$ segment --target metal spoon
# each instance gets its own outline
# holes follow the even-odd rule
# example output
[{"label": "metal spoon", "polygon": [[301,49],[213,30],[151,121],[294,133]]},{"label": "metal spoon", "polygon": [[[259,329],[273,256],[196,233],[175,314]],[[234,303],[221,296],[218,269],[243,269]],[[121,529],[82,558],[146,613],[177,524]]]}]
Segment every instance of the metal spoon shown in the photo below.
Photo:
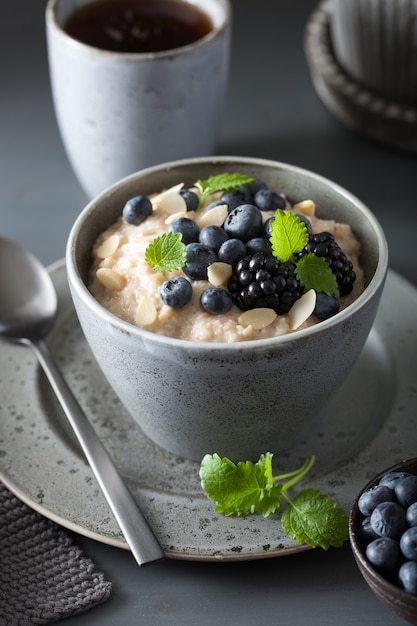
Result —
[{"label": "metal spoon", "polygon": [[104,494],[118,522],[128,544],[139,565],[143,565],[162,559],[164,552],[97,435],[56,366],[43,340],[54,324],[57,310],[57,296],[51,279],[47,271],[35,257],[19,245],[0,236],[0,336],[26,345],[32,348],[57,396]]}]

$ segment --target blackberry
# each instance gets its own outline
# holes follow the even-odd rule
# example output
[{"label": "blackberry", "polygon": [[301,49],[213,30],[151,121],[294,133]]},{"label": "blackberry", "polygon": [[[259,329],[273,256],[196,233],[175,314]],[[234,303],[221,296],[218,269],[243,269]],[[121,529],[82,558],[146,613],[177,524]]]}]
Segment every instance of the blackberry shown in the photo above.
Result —
[{"label": "blackberry", "polygon": [[295,301],[301,297],[303,290],[293,271],[293,266],[281,263],[272,256],[261,252],[257,252],[238,261],[234,269],[234,273],[228,283],[228,289],[235,305],[242,310],[264,307],[273,309],[278,314],[285,314],[290,310]]},{"label": "blackberry", "polygon": [[299,254],[299,258],[309,253],[313,253],[317,256],[324,257],[329,264],[336,278],[341,295],[345,295],[351,292],[356,278],[352,263],[348,259],[343,251],[335,240],[333,235],[327,231],[315,234],[309,234],[309,240],[305,247]]}]

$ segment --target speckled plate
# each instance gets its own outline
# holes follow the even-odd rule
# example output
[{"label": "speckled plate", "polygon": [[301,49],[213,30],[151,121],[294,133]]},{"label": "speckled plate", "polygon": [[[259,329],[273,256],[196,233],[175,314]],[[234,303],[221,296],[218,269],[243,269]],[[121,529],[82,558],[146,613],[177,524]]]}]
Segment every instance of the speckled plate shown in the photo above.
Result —
[{"label": "speckled plate", "polygon": [[[59,296],[59,314],[57,326],[48,339],[49,346],[59,366],[112,456],[163,545],[168,557],[193,560],[237,560],[285,555],[307,549],[288,538],[283,532],[277,514],[265,519],[259,516],[227,518],[213,512],[213,505],[199,488],[199,463],[186,461],[160,449],[147,439],[122,407],[100,372],[84,339],[74,312],[67,284],[65,266],[61,261],[49,269]],[[317,488],[335,498],[348,512],[357,493],[366,481],[384,467],[415,455],[417,446],[417,386],[415,376],[417,369],[417,291],[397,274],[390,272],[376,322],[354,371],[344,385],[321,411],[308,439],[291,452],[276,459],[278,470],[287,471],[296,467],[309,455],[316,454],[316,463],[304,486]],[[30,506],[63,526],[102,542],[123,548],[127,546],[114,518],[50,388],[30,350],[22,346],[1,342],[0,347],[0,477],[13,492]]]}]

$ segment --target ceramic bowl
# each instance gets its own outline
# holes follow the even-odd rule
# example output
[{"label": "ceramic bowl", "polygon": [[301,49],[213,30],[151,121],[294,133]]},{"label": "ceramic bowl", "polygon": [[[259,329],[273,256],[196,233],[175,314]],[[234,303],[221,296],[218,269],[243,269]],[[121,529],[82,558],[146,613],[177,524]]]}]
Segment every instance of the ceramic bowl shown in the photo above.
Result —
[{"label": "ceramic bowl", "polygon": [[[113,388],[144,433],[158,445],[178,455],[198,461],[207,453],[217,453],[235,460],[257,460],[260,454],[270,451],[275,454],[287,450],[303,437],[316,419],[318,409],[340,385],[355,364],[374,322],[386,276],[388,261],[386,240],[377,220],[361,201],[340,186],[316,174],[291,165],[266,160],[238,157],[212,157],[178,161],[142,170],[116,183],[90,202],[77,219],[69,235],[66,258],[70,289],[82,329],[99,365]],[[103,308],[90,293],[87,287],[93,243],[97,236],[119,217],[124,203],[134,195],[153,193],[181,182],[190,187],[196,180],[225,172],[236,171],[262,180],[271,188],[286,194],[292,200],[310,199],[315,200],[317,215],[350,224],[362,244],[361,264],[364,271],[366,288],[353,304],[333,317],[312,327],[273,339],[231,343],[196,342],[161,336],[126,323]]]},{"label": "ceramic bowl", "polygon": [[360,492],[351,510],[349,526],[350,541],[356,562],[363,577],[377,598],[392,611],[400,617],[411,624],[417,625],[417,596],[408,593],[395,584],[389,581],[384,577],[370,564],[365,555],[365,549],[359,538],[359,529],[363,516],[358,508],[358,501],[361,494],[369,488],[377,484],[386,473],[394,471],[404,471],[417,475],[417,458],[413,458],[387,468],[366,484]]}]

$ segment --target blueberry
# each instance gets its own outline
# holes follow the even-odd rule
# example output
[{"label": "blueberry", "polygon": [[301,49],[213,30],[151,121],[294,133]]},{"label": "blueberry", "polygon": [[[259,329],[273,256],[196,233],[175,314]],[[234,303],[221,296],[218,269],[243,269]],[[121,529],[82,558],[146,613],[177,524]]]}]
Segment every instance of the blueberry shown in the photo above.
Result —
[{"label": "blueberry", "polygon": [[177,308],[181,308],[187,304],[191,299],[193,291],[192,292],[192,287],[189,281],[182,277],[175,277],[167,280],[163,283],[160,289],[160,297],[163,303],[171,307]]},{"label": "blueberry", "polygon": [[402,479],[412,475],[411,473],[400,471],[395,471],[393,472],[389,472],[382,477],[379,482],[380,485],[385,485],[393,489],[394,489],[396,484]]},{"label": "blueberry", "polygon": [[408,525],[413,527],[417,525],[417,502],[415,502],[409,506],[406,511],[406,518]]},{"label": "blueberry", "polygon": [[257,191],[254,197],[254,203],[260,210],[265,211],[274,211],[278,209],[283,209],[286,207],[286,203],[285,198],[279,194],[275,192],[268,189],[261,189]]},{"label": "blueberry", "polygon": [[179,193],[183,198],[185,200],[187,211],[195,211],[198,209],[199,203],[199,199],[198,195],[194,192],[188,189],[181,189]]},{"label": "blueberry", "polygon": [[407,527],[404,508],[401,505],[394,502],[382,502],[376,506],[371,515],[370,521],[371,527],[378,536],[383,537],[388,537],[396,539],[400,537]]},{"label": "blueberry", "polygon": [[207,246],[213,250],[217,253],[222,244],[229,239],[229,236],[224,229],[219,226],[213,225],[209,225],[202,228],[199,235],[199,240],[202,244]]},{"label": "blueberry", "polygon": [[268,239],[270,238],[272,230],[272,223],[275,219],[274,215],[266,220],[263,226],[263,236],[264,236]]},{"label": "blueberry", "polygon": [[254,254],[257,252],[261,252],[267,255],[272,254],[272,246],[269,239],[262,237],[258,237],[249,240],[246,244],[247,254]]},{"label": "blueberry", "polygon": [[184,273],[192,279],[195,280],[207,280],[207,267],[218,260],[217,254],[210,248],[200,243],[195,242],[187,245],[186,248],[186,262],[183,268]]},{"label": "blueberry", "polygon": [[311,222],[305,215],[297,213],[294,213],[300,220],[302,222],[306,225],[307,231],[308,233],[312,233],[313,231]]},{"label": "blueberry", "polygon": [[395,491],[386,486],[382,485],[377,485],[368,489],[362,493],[358,500],[358,508],[364,516],[370,515],[377,505],[385,501],[392,502],[396,502]]},{"label": "blueberry", "polygon": [[223,193],[220,199],[223,203],[227,203],[230,211],[234,210],[239,205],[253,202],[253,196],[250,190],[249,186],[243,185],[230,191]]},{"label": "blueberry", "polygon": [[263,224],[262,215],[258,208],[251,204],[241,204],[229,213],[224,223],[223,227],[230,237],[241,239],[245,244],[248,240],[262,235]]},{"label": "blueberry", "polygon": [[399,573],[399,580],[403,587],[405,591],[409,593],[417,596],[417,563],[412,561],[407,561],[400,566]]},{"label": "blueberry", "polygon": [[122,213],[123,217],[129,224],[138,225],[144,221],[152,212],[152,205],[150,200],[147,196],[139,195],[128,200],[125,204]]},{"label": "blueberry", "polygon": [[402,535],[400,540],[400,544],[401,550],[403,554],[408,560],[417,562],[417,526],[412,527],[407,529]]},{"label": "blueberry", "polygon": [[417,475],[410,475],[398,481],[395,486],[395,493],[399,502],[406,508],[412,504],[417,501]]},{"label": "blueberry", "polygon": [[228,291],[220,288],[208,288],[202,292],[200,299],[201,304],[204,310],[212,314],[218,314],[227,313],[233,305],[232,298]]},{"label": "blueberry", "polygon": [[366,556],[372,565],[379,569],[389,571],[396,570],[400,565],[403,559],[399,542],[391,538],[378,538],[369,543],[366,549]]},{"label": "blueberry", "polygon": [[365,545],[378,537],[378,536],[372,528],[370,521],[371,520],[370,516],[366,516],[368,517],[363,518],[359,527],[358,531],[358,535],[361,543]]},{"label": "blueberry", "polygon": [[204,213],[205,212],[209,211],[218,206],[227,204],[229,210],[229,205],[224,201],[220,199],[213,201],[207,205],[204,209]]},{"label": "blueberry", "polygon": [[263,181],[259,179],[255,179],[253,182],[248,185],[248,187],[250,190],[253,196],[259,191],[261,190],[268,189],[268,188],[267,184]]},{"label": "blueberry", "polygon": [[220,261],[234,265],[241,259],[246,255],[246,245],[240,240],[235,238],[231,238],[224,242],[218,251],[218,257]]},{"label": "blueberry", "polygon": [[183,243],[186,245],[198,241],[200,229],[194,220],[184,217],[180,217],[172,221],[168,226],[167,230],[168,232],[179,233],[181,234]]},{"label": "blueberry", "polygon": [[336,314],[340,310],[340,305],[339,301],[336,297],[328,295],[322,292],[318,292],[316,295],[316,304],[313,313],[317,317],[321,320],[324,320],[329,318]]}]

